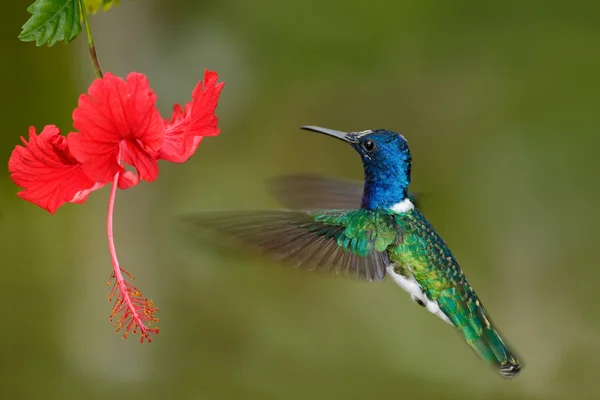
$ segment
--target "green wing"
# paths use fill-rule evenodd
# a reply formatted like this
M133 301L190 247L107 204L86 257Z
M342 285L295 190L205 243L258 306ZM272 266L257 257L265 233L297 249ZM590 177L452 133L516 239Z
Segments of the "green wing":
M344 209L351 210L360 208L363 194L363 181L352 181L330 178L314 174L292 174L274 177L267 181L267 186L273 196L282 207L294 210L319 208L324 209ZM420 193L409 193L410 199L418 209L427 195Z
M197 228L215 231L234 237L243 243L260 250L270 259L310 270L323 270L333 274L347 275L370 282L381 281L385 276L386 267L389 263L386 250L389 245L396 242L399 236L392 216L363 210L313 210L304 212L280 211L203 212L185 219Z

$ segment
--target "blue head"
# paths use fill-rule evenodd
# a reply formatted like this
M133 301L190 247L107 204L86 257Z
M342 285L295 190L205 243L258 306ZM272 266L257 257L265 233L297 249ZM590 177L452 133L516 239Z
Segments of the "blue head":
M389 208L407 198L407 189L410 183L412 157L407 142L403 136L397 133L382 129L371 130L347 133L313 126L304 126L303 129L321 133L338 138L350 144L360 155L363 163L365 179L362 203L362 207L367 209L384 208Z

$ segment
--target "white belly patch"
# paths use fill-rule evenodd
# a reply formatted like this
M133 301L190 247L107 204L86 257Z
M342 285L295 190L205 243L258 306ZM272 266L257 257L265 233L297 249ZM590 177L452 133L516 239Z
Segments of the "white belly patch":
M436 301L429 300L413 276L405 277L399 274L394 271L394 265L387 266L387 273L394 281L397 284L410 295L413 300L422 304L427 308L427 310L436 315L444 321L452 325L451 321L449 319L440 308Z

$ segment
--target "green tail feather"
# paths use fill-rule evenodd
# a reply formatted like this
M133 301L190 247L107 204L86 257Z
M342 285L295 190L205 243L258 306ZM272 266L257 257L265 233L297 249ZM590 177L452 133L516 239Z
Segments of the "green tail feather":
M467 342L475 351L480 357L490 364L496 367L500 373L507 378L511 378L517 375L520 371L522 366L520 362L514 354L503 341L491 322L487 317L485 311L482 307L478 307L474 318L469 321L459 329Z
M501 339L500 335L493 325L481 303L468 283L463 283L462 285L446 289L441 292L437 300L440 307L452 323L461 333L466 341L484 361L493 366L506 378L512 378L520 372L522 365L516 356Z

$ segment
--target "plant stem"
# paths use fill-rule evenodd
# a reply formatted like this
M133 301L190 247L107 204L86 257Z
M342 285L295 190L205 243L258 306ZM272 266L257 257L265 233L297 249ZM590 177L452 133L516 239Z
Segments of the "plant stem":
M92 62L96 77L101 79L103 76L98 60L94 43L91 31L89 24L88 19L86 8L84 0L79 0L81 11L86 32L87 39L89 52L90 56Z

